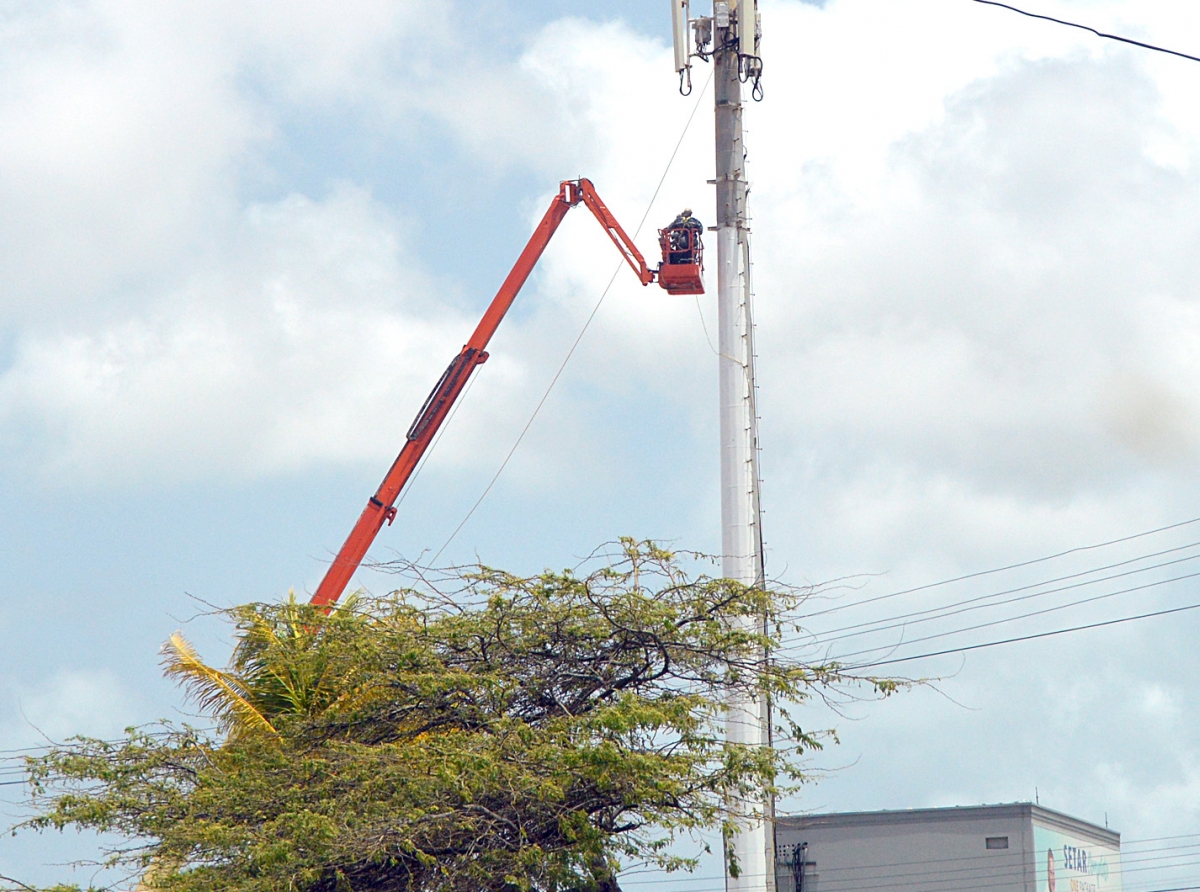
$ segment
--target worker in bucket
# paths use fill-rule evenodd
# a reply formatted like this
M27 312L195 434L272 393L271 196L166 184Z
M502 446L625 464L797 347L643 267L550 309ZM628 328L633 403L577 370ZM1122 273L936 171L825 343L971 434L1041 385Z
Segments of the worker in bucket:
M703 229L702 223L692 216L691 208L684 208L670 226L670 251L669 264L688 264L693 263L693 251Z

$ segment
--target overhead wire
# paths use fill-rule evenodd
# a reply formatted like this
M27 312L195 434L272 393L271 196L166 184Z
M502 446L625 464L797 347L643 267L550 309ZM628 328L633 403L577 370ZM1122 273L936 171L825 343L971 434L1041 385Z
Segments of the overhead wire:
M1099 37L1182 58L1187 60L1200 62L1200 57L1115 34L1107 33L1090 26L1028 11L996 0L973 0L978 3L1008 10L1030 18L1041 20L1089 32Z
M1026 10L997 0L974 0L974 2L1007 10L1031 18L1085 31L1104 39L1112 40L1152 51L1166 54L1187 60L1200 62L1200 57L1158 45L1111 33L1102 31L1092 26ZM875 662L876 666L919 659L931 656L939 656L948 653L960 653L976 649L1038 638L1064 634L1071 632L1132 621L1195 609L1193 605L1162 611L1158 611L1107 621L1100 623L1096 623L1027 636L1021 636L1001 641L987 642L962 648L957 648L930 654L899 658L892 660ZM881 596L875 599L867 599L854 605L844 605L814 614L809 615L813 616L830 612L888 597L892 597L910 592L904 592ZM859 624L859 627L869 625L878 627L868 631L882 631L886 628L896 628L896 625L880 627L878 622L867 624ZM966 629L944 634L948 635L970 630ZM1003 621L1011 621L1027 617L1023 616ZM951 581L960 581L964 578L971 577L961 577ZM927 620L921 619L916 621L922 622ZM840 640L836 638L827 640ZM935 585L947 583L935 583ZM930 640L927 638L919 640ZM849 629L837 630L844 631ZM1196 521L1187 521L1191 523Z
M836 874L850 872L879 872L880 878L941 876L953 873L989 871L1000 861L1005 870L1009 867L1002 862L1018 860L1022 863L1027 854L1017 847L986 854L948 858L860 863L838 867L825 867L820 869L823 888L826 880ZM1164 846L1126 854L1123 841L1120 855L1122 871L1128 865L1139 865L1171 859L1200 857L1200 842L1177 846ZM673 882L672 878L659 876L654 879L635 881L637 885L656 885ZM702 882L721 878L688 876L687 878ZM782 819L783 830L794 832L788 828L786 819ZM899 870L908 867L923 868L916 871ZM622 872L623 879L637 872ZM928 869L931 865L968 865L964 866L935 866L932 870ZM1158 854L1163 852L1174 852L1174 854ZM1154 869L1164 869L1161 865Z
M798 619L807 619L877 602L970 580L1045 563L1075 554L1101 549L1200 523L1200 517L1197 517L1114 539L1087 545L1074 547L1045 556L957 576L847 603L801 615Z
M1040 639L1159 617L1200 609L1200 603L1188 605L1060 629L1020 636L909 656L856 664L848 668L859 670L878 667L946 655L964 653L1014 643Z
M988 855L918 861L903 861L848 865L833 867L816 865L820 889L830 892L858 892L858 890L924 888L947 886L955 890L991 889L999 882L1016 880L1024 876L1027 869L1027 853L1015 848L1003 853L995 852ZM1157 863L1174 859L1186 858L1195 859L1198 853L1189 852L1151 857L1127 857L1124 852L1117 853L1120 862L1113 865L1114 872L1119 872L1123 879L1128 875L1195 867L1200 865L1200 860L1177 861L1172 864ZM660 877L654 879L636 880L624 884L629 888L661 885L667 883L683 887L692 892L705 892L722 888L695 885L722 881L720 877ZM929 865L963 865L979 861L990 862L976 866L945 866L928 869ZM630 873L621 873L622 881L630 880ZM913 871L899 870L908 867L923 868ZM1195 850L1195 844L1183 848ZM1189 881L1190 876L1175 879Z
M877 890L897 890L930 889L934 892L943 889L947 892L971 892L996 888L1001 883L1017 883L1027 875L1027 866L1023 861L1016 864L1003 865L991 871L968 877L950 876L950 872L897 875L884 875L829 878L831 868L816 868L817 887L824 892L873 892ZM626 882L622 886L629 890L641 887L669 883L688 892L721 892L725 888L720 877L695 878L695 883L688 882L692 877ZM1182 864L1138 866L1126 869L1122 863L1121 876L1170 870L1174 868L1189 868L1200 865L1200 861L1191 861ZM743 873L739 876L752 879L759 875ZM1190 875L1179 878L1186 882L1194 877ZM842 868L854 871L856 867ZM715 885L699 885L703 883L712 883Z
M822 629L817 635L827 636L837 633L855 630L880 631L872 627L888 623L896 623L912 618L916 621L924 621L920 617L938 618L944 615L956 615L946 611L966 605L972 605L1007 595L1019 593L1121 567L1192 548L1200 547L1200 540L1172 548L1141 555L1121 561L1022 585L941 605L831 629ZM1165 562L1133 571L1083 583L1092 584L1126 575L1159 569L1176 562ZM986 608L1028 599L1024 596L981 605ZM1030 597L1064 591L1067 587L1036 593ZM1192 560L1200 558L1199 554L1180 560Z
M1021 865L1013 870L967 878L965 882L958 878L923 878L912 881L893 881L888 877L869 877L852 882L848 880L827 882L823 870L818 871L819 880L816 886L824 892L881 892L885 890L899 890L929 889L933 892L981 892L994 889L1002 883L1018 883L1027 875L1025 866ZM725 888L721 878L712 878L709 885L696 885L680 883L678 879L663 881L673 883L689 892L724 892ZM1133 874L1168 869L1163 867L1132 868L1128 873ZM624 884L629 891L649 883L634 883ZM753 874L743 873L739 875L743 878L754 878ZM1191 862L1180 867L1193 867L1200 862Z
M895 623L889 618L879 619L873 623L863 623L856 627L846 627L842 629L811 631L807 639L784 647L793 651L815 647L825 647L836 641L859 639L894 629L904 629L922 623L928 623L974 611L995 609L1024 601L1045 597L1134 575L1144 574L1176 564L1200 559L1200 554L1118 574L1104 576L1099 579L1072 583L1072 585L1046 589L984 604L971 604L976 598L912 613L918 618L906 619L904 615L895 618ZM990 623L960 627L934 637L941 637L1005 622L1013 622L1045 612L1050 612L1139 591L1145 588L1188 579L1191 575L1182 575L1141 586L1135 586L1076 600L1042 611L1032 611L1000 619ZM888 649L903 643L908 645L928 638L889 643L876 649ZM1043 582L1009 591L1021 591L1025 588L1036 588L1050 583ZM1000 592L989 595L982 595L982 598L995 598Z
M996 607L1150 572L1195 559L1192 555L1094 579L1048 589L1047 585L1088 576L1200 546L1200 542L1192 541L1170 548L1162 548L1118 561L1112 561L1082 570L906 613L810 633L808 639L786 643L774 652L779 655L807 651L839 641L864 637L909 625L903 620L912 619L912 624L943 619L973 610ZM853 662L854 658L909 647L913 645L1034 617L1122 595L1196 578L1200 573L1189 573L1076 600L1055 606L943 631L935 634L829 656L848 667L868 668L992 647L1135 621L1193 609L1190 605L1049 630L916 654ZM799 618L827 615L835 611L1050 562L1073 555L1092 552L1190 526L1200 522L1200 518L1192 518L1100 542L1074 547L1036 558L912 587L806 614L799 614ZM1002 596L1028 592L1033 592L1001 600Z
M915 873L899 875L863 876L830 878L828 869L818 869L821 875L820 888L825 892L854 892L883 889L899 890L916 888L927 889L947 888L959 892L968 892L972 890L993 889L998 883L1017 880L1025 875L1027 865L1023 860L1019 863L1001 866L997 869L964 877L950 874L956 871ZM1128 868L1122 863L1120 870L1122 876L1167 869L1160 865L1145 865ZM1200 865L1200 861L1191 861L1174 867L1191 867Z
M1157 837L1134 839L1122 839L1122 847L1141 845L1149 842L1156 842L1180 839L1200 839L1200 833L1194 834L1185 834Z
M1181 581L1200 577L1200 571L1199 571L1100 594L1037 610L920 637L897 643L893 642L844 654L842 658L846 658L883 650L892 650L901 645L908 646L922 642L939 639L1056 612L1074 607ZM869 630L826 639L818 638L814 641L785 646L779 651L807 649L824 646L834 641L860 637L882 630ZM1054 591L1059 592L1087 584L1079 583ZM900 628L902 624L887 628ZM942 617L933 617L926 619L937 619Z
M558 368L538 403L499 467L477 500L431 559L433 565L470 519L490 492L510 461L534 422L599 311L626 260L622 258L609 281ZM711 71L695 103L643 215L633 235L635 240L643 227L670 171L713 77L715 67Z
M65 745L51 741L46 743L25 747L16 747L4 749L0 749L0 761L22 759L27 757L19 754L48 752ZM162 738L178 736L178 732L170 730L151 731L139 730L139 737ZM85 742L114 745L124 742L128 738L114 739L94 739L88 738ZM191 732L199 734L215 733L216 728L190 728Z

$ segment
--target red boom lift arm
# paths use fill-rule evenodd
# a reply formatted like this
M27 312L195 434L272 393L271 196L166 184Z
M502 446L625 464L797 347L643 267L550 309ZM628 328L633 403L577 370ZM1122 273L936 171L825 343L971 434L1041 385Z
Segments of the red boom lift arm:
M596 193L593 184L587 179L562 182L556 196L467 343L447 368L427 398L407 434L407 441L374 495L370 499L322 580L311 600L314 605L329 606L338 600L385 522L390 524L396 515L395 502L457 399L462 393L474 369L488 358L486 347L562 220L571 208L581 203L591 210L644 286L655 280L657 271L648 267L643 256Z

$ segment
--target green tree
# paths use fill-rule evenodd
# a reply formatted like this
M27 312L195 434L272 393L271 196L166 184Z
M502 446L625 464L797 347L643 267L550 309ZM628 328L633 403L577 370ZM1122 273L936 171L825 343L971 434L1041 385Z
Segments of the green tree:
M670 846L677 836L734 820L727 804L801 782L800 756L821 744L778 707L864 683L877 695L894 691L895 681L851 678L835 665L795 665L759 656L778 647L778 632L754 634L744 619L767 613L773 631L801 598L795 592L767 592L684 570L680 558L651 544L625 540L619 557L596 570L521 577L480 566L460 573L452 590L423 585L380 599L357 598L327 614L295 600L229 610L238 641L228 670L209 668L178 634L165 647L165 666L216 724L215 733L169 724L131 731L119 743L80 738L28 762L33 817L20 826L40 830L72 826L119 834L127 843L107 853L108 865L125 868L151 888L186 892L545 890L549 892L612 892L618 863L641 860L669 869L689 866ZM776 749L730 745L722 737L723 702L732 690L768 694L776 705Z

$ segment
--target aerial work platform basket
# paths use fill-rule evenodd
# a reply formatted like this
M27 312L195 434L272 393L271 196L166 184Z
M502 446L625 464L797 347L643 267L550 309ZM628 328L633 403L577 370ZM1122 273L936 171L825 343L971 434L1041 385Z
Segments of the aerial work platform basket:
M691 295L704 293L703 278L703 246L699 225L671 225L659 231L662 262L658 270L658 281L660 286L672 294Z

